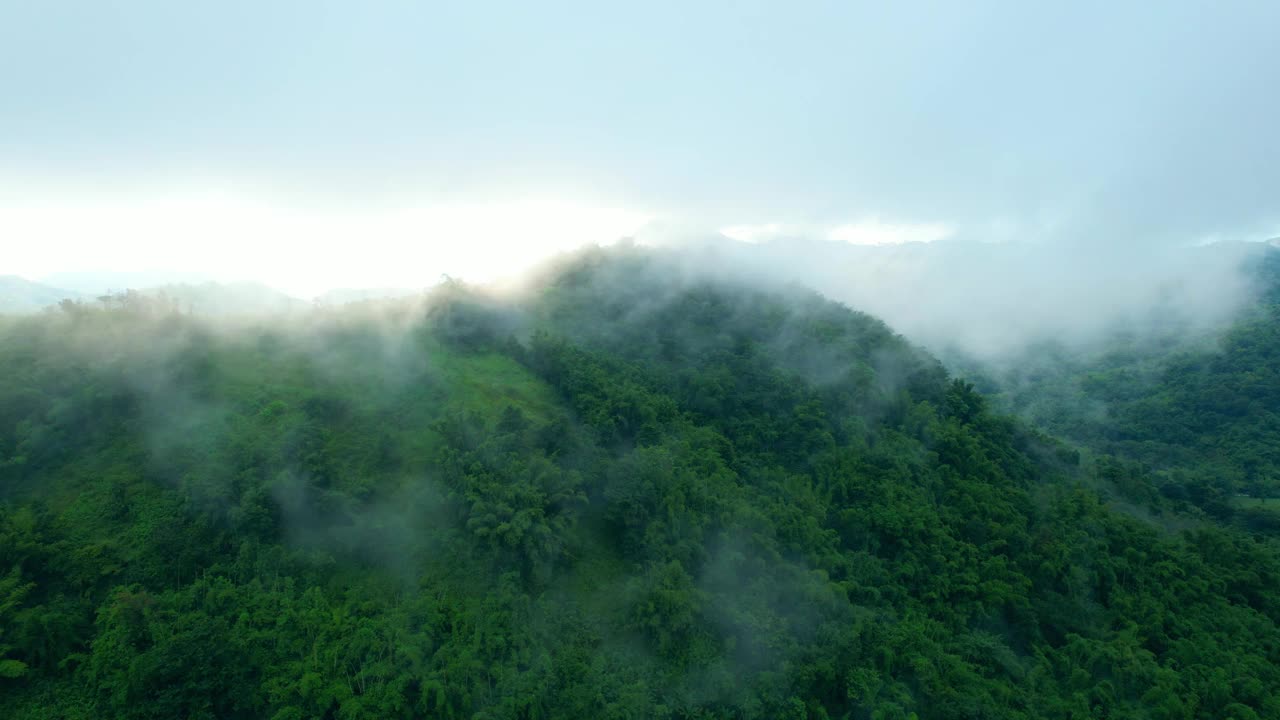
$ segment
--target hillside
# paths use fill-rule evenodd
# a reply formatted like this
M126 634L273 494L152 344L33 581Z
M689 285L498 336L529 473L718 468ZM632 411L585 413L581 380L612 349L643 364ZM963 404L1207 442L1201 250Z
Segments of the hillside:
M31 313L55 304L64 299L76 299L80 297L79 293L31 281L12 275L0 276L0 314L18 314Z
M1248 265L1256 285L1255 299L1231 325L1194 336L1171 334L1158 338L1118 337L1087 353L1059 346L1042 346L1002 368L971 364L966 372L982 389L995 393L998 406L1094 453L1128 463L1123 474L1143 477L1130 494L1147 504L1193 505L1222 520L1242 522L1255 530L1280 533L1280 515L1269 508L1266 500L1280 497L1280 344L1280 251L1269 249ZM1163 497L1145 496L1150 488L1158 489Z
M303 311L308 307L308 303L258 283L218 283L208 282L199 284L178 284L157 286L143 290L144 294L171 302L179 309L192 314L220 316L279 314Z
M150 302L82 305L0 326L0 717L24 718L454 718L1280 718L1280 552L1273 541L1191 517L1175 532L1108 504L1070 448L996 411L981 394L877 320L798 288L748 287L693 271L668 256L623 248L580 255L549 272L518 297L492 297L451 282L429 296L296 313L288 319L217 323Z

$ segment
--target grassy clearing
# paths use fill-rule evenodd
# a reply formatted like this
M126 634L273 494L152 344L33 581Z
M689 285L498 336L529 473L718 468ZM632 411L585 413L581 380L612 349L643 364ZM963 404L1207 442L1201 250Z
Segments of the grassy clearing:
M1267 498L1242 496L1236 496L1231 503L1238 509L1262 509L1280 513L1280 498L1274 497Z
M556 399L548 386L511 358L493 353L473 354L459 354L436 349L431 355L433 366L442 382L449 404L485 417L494 417L509 405L520 409L534 421L546 421L556 414L558 405Z

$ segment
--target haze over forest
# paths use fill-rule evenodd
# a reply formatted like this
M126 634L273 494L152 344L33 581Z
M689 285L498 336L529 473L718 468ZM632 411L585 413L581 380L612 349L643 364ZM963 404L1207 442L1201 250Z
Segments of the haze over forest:
M1273 196L1280 165L1274 132L1280 105L1269 85L1280 68L1269 33L1277 18L1271 4L1243 2L1210 11L1195 1L1167 3L1159 12L1094 3L1053 9L999 2L910 4L889 9L873 3L803 3L786 9L750 4L605 9L586 6L444 8L385 1L357 11L334 4L229 2L206 10L142 0L125 3L6 4L0 33L6 106L0 120L0 235L6 239L3 272L57 286L72 273L127 272L135 282L164 277L260 282L304 299L334 288L424 287L445 274L477 283L509 276L560 252L621 237L707 239L719 234L781 245L769 263L835 272L812 244L789 250L786 240L843 244L946 243L945 260L877 260L876 277L926 299L983 287L986 301L1025 308L1030 289L1047 291L1031 306L1094 301L1081 315L1137 298L1201 262L1164 257L1178 248L1216 241L1258 241L1280 236ZM1017 244L1019 250L971 249L966 243Z
M1279 5L1264 2L1048 5L1019 3L597 3L225 2L201 6L153 1L0 3L0 718L763 718L875 720L1280 718L1280 140Z

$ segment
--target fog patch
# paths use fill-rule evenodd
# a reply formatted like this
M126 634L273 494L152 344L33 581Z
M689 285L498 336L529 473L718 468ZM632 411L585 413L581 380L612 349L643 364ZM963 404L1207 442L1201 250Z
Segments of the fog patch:
M1083 242L983 242L966 238L874 246L798 237L748 243L686 229L671 233L659 229L638 238L642 243L683 252L688 268L705 268L706 277L735 278L751 285L797 283L886 322L891 328L939 355L960 353L992 363L1012 358L1038 343L1053 341L1081 351L1096 348L1122 332L1147 340L1221 330L1258 296L1259 288L1250 269L1271 247L1264 243L1223 242L1200 246Z

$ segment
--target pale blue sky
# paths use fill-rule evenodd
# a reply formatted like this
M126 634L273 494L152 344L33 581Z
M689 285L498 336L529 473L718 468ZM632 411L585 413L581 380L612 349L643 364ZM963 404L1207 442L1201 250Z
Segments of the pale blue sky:
M351 224L379 208L545 201L707 226L833 227L865 221L946 227L954 236L1140 242L1190 242L1207 236L1251 237L1280 230L1276 188L1280 187L1280 2L887 3L735 2L243 2L0 0L0 206L24 210L0 219L5 240L28 233L49 213L122 204L142 213L156 195L217 193L243 204L354 213ZM72 226L37 237L43 246L74 242ZM47 253L11 270L34 275L55 261Z

